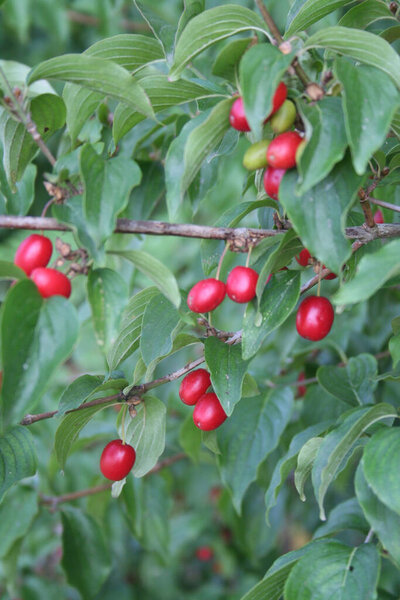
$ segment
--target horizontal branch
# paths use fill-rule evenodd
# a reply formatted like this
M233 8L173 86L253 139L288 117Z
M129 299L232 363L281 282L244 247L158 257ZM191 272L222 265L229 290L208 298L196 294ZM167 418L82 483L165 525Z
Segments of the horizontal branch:
M115 233L175 236L189 238L226 240L231 241L234 249L247 251L249 245L255 245L262 239L277 235L283 232L273 229L216 227L191 224L179 224L156 221L140 221L125 219L118 219ZM70 231L73 229L53 218L41 217L24 217L1 215L0 220L0 228L36 230ZM345 231L347 238L353 240L359 240L365 243L378 238L387 238L400 237L400 224L380 224L370 228L363 226L348 227Z

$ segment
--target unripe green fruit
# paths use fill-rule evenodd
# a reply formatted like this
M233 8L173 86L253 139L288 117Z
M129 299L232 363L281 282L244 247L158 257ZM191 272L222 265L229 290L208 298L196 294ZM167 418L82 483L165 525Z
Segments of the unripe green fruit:
M285 101L276 113L272 116L270 120L270 124L272 129L276 134L280 134L290 129L295 121L296 115L296 108L293 102L289 100L285 100Z
M246 169L250 170L254 170L264 168L268 165L266 156L266 152L270 143L270 140L265 139L250 146L246 152L243 158L243 165Z
M296 152L296 164L299 164L300 160L305 148L306 144L306 140L303 140L299 145Z

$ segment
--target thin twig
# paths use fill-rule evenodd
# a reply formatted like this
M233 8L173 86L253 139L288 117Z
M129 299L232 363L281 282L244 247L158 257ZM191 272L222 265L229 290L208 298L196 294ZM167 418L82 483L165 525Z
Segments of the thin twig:
M89 26L97 27L101 24L101 20L95 16L89 15L72 10L67 10L66 13L69 20L76 23ZM145 23L138 23L127 19L123 19L120 23L121 28L127 31L142 31L144 32L149 31L149 26Z
M78 491L57 496L40 495L40 503L44 505L49 505L53 511L61 504L100 493L101 493L110 489L114 483L110 482L98 486ZM147 476L156 473L165 468L187 457L186 453L179 453L177 454L166 458L158 462L146 475Z
M374 204L393 211L396 212L400 212L400 206L395 205L381 200L370 197L369 196L369 201Z
M367 193L361 188L358 193L359 198L362 209L364 213L366 225L372 229L376 227L376 225L369 201Z
M280 44L284 41L277 26L268 10L266 8L262 0L256 0L256 3L260 11L262 16L268 27L272 35L279 44Z

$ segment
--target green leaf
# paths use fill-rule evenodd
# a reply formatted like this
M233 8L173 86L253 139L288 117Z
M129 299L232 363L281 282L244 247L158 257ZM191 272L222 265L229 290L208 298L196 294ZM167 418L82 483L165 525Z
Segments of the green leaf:
M105 241L113 232L115 227L117 216L127 205L130 193L133 187L139 184L141 177L140 167L133 161L123 156L118 156L111 159L105 160L96 153L92 146L85 144L80 155L80 168L84 185L83 210L88 232L99 248L103 245Z
M349 9L339 21L339 26L354 27L358 29L365 29L369 25L380 19L390 19L396 21L396 20L385 2L381 0L364 0L363 2Z
M269 513L272 507L275 506L278 495L285 481L296 465L298 455L303 446L311 439L325 431L329 425L331 421L326 421L306 428L302 431L295 435L292 439L288 450L277 463L273 472L265 495L266 513L266 518L268 524L269 522Z
M378 36L371 33L352 28L337 26L325 28L308 38L304 47L308 49L321 47L353 58L363 63L376 67L389 75L397 86L400 87L400 58L390 44Z
M0 500L6 491L17 482L22 479L32 476L36 473L37 465L36 454L32 436L26 427L19 426L15 426L0 437Z
M120 329L118 336L109 354L108 360L110 371L115 370L121 362L130 356L139 346L142 327L143 315L146 307L150 300L158 294L157 288L151 287L143 290L130 299L126 308L123 312Z
M372 544L366 544L353 548L336 541L330 541L322 546L316 546L304 555L292 569L285 585L284 594L285 600L308 600L312 598L337 598L341 600L375 600L380 567L380 558L376 546Z
M325 521L325 512L323 506L324 498L327 490L330 484L335 478L342 463L348 457L354 445L363 433L367 429L373 424L383 419L392 418L396 417L396 410L390 405L385 403L381 403L372 407L354 409L343 417L343 422L329 433L324 439L319 449L313 466L312 475L312 479L314 490L320 509L320 518Z
M168 355L172 348L174 338L177 333L177 328L180 321L180 315L176 308L162 294L158 294L150 300L144 310L140 342L140 347L142 358L147 366L154 360L162 356Z
M298 238L296 232L292 229L283 235L276 249L270 253L260 272L256 288L257 296L260 302L263 292L268 280L269 275L278 271L289 263L289 261L303 249L303 245ZM275 236L277 243L280 236ZM253 254L257 255L257 251Z
M41 80L26 88L26 78L32 68L22 63L10 60L0 60L0 65L12 89L17 86L22 90L24 90L29 98L34 97L38 95L50 93L56 94L53 88L47 81ZM3 77L0 77L0 87L6 95L9 91L4 82Z
M317 529L314 534L314 539L335 534L344 530L353 530L358 531L366 535L369 530L369 525L364 515L359 503L356 498L352 498L336 505L329 514L326 522Z
M369 160L374 152L379 149L385 140L392 120L400 102L400 93L388 75L375 67L356 65L343 58L336 58L335 73L337 78L343 86L342 97L346 128L352 155L353 163L356 172L361 175L365 172ZM380 93L382 89L386 90L384 96Z
M39 509L38 504L38 496L37 491L27 486L19 486L10 490L7 495L0 504L0 559L5 558L14 544L28 533Z
M143 89L134 79L127 70L110 60L81 54L64 54L64 55L52 58L37 65L30 73L28 80L29 84L42 78L47 79L54 79L74 83L125 103L147 117L154 118L154 113L147 97Z
M250 45L252 38L248 37L246 38L241 38L233 40L226 44L217 56L212 69L212 74L214 75L234 82L240 60L246 50Z
M111 560L108 547L102 530L94 518L78 509L65 505L61 513L63 530L62 537L63 549L62 566L66 574L69 584L78 589L83 599L88 600L92 599L99 590L111 571Z
M22 178L26 168L38 152L39 148L23 124L16 120L6 111L0 109L0 141L3 147L3 165L13 192L16 188L14 184ZM58 96L49 93L34 97L30 104L30 113L39 133L45 142L54 132L63 127L65 123L66 113L64 102Z
M159 17L159 13L156 12L147 5L149 3L134 1L134 4L137 9L149 27L155 37L161 45L165 56L167 65L171 64L173 50L177 33L172 25Z
M126 429L126 442L132 445L136 451L136 460L132 472L135 477L142 477L148 473L155 465L158 459L164 450L165 446L166 408L163 402L152 396L145 396L142 403L137 406L137 414L129 423Z
M270 44L257 44L249 49L244 55L240 63L239 73L241 89L243 90L243 98L246 116L252 131L254 132L256 140L261 139L264 121L272 111L272 100L276 90L285 72L292 62L294 57L293 53L283 54L277 47Z
M355 196L361 184L361 178L356 175L349 160L346 158L336 166L328 176L304 195L298 195L296 191L296 174L293 170L286 173L280 185L279 197L305 247L315 256L335 273L339 274L342 264L351 256L351 249L349 241L345 237L344 232L346 217Z
M2 413L5 424L9 424L20 418L37 403L42 396L50 379L60 365L72 351L78 335L78 320L75 308L68 300L60 296L55 296L46 300L41 297L34 283L29 280L23 280L10 289L2 307L1 336L3 367Z
M24 271L18 267L13 263L1 260L0 261L0 279L14 279L19 280L26 279L26 275Z
M264 290L260 303L260 309L258 313L255 301L250 302L247 306L243 322L242 350L244 360L249 359L256 354L266 337L283 323L289 316L295 307L299 298L300 288L300 277L298 272L288 271L284 271L279 273L276 273Z
M128 288L122 277L115 271L111 269L106 268L102 269L92 269L89 273L87 283L88 297L92 312L92 316L97 342L101 349L108 353L113 346L118 333L120 319L122 311L127 303L128 297Z
M294 33L304 30L314 23L318 21L335 10L351 3L351 0L295 0L290 9L287 18L285 37L290 36Z
M381 542L384 548L388 551L399 569L400 566L400 540L398 534L400 523L400 516L391 510L382 502L378 498L367 481L364 474L363 467L364 461L362 460L357 469L355 479L355 489L358 501L370 526Z
M376 496L382 502L392 511L400 515L400 503L399 482L396 476L397 472L396 467L398 460L400 444L400 432L396 426L395 428L385 428L375 433L371 438L365 448L363 459L363 466L364 474L369 485Z
M13 215L24 216L27 214L34 200L35 190L35 182L37 170L36 166L32 164L27 166L20 181L15 184L15 189L13 192L8 183L6 173L1 162L0 167L0 200L3 196L7 214Z
M400 240L394 240L387 243L376 251L366 254L360 259L355 276L352 280L341 287L335 294L332 299L335 304L351 304L363 301L369 298L390 279L400 273L400 262L399 258L400 248Z
M241 393L244 376L247 370L248 362L242 359L241 345L229 345L214 337L208 337L205 342L204 346L205 350L205 359L210 372L212 385L227 415L230 416L241 397Z
M258 467L277 445L280 437L291 417L294 402L292 390L288 388L273 390L265 396L248 399L237 406L233 414L218 431L218 445L221 452L218 458L218 462L223 481L231 490L233 503L236 509L240 513L242 501L245 493L252 481L256 479Z
M397 365L400 360L400 334L397 334L390 338L389 343L389 350L392 358L393 364L393 368L396 368Z
M65 416L58 427L55 436L54 444L56 457L61 469L64 469L67 458L75 441L78 437L80 432L91 419L101 410L112 405L111 402L110 404L93 406L70 413Z
M309 439L300 450L297 460L297 465L294 476L294 481L296 489L297 490L301 500L304 502L306 499L304 492L304 487L309 475L310 475L312 468L314 462L319 449L323 441L323 437L314 437Z
M61 416L65 414L66 411L76 408L85 402L96 389L103 382L103 377L101 376L85 374L75 379L69 386L65 388L60 398L57 416Z
M202 432L194 425L193 418L192 414L188 414L185 420L182 424L179 431L179 442L184 451L194 462L198 462L200 456L201 448L202 436Z
M327 542L324 540L316 542L312 542L297 550L295 550L281 556L275 561L267 572L263 580L254 586L241 600L279 600L282 596L285 582L293 567L299 560L303 556L313 547L317 545L320 547Z
M298 107L305 125L305 137L307 141L298 166L300 175L296 190L299 195L303 195L315 185L323 180L330 172L335 164L343 159L348 144L340 99L335 97L326 97L314 104L298 101Z
M88 48L83 54L113 61L133 73L134 73L145 65L164 58L164 54L160 43L155 39L148 36L136 34L120 34L99 41ZM63 98L68 109L67 126L73 142L75 141L85 123L105 96L100 93L92 91L72 83L66 83L63 92Z
M260 31L268 36L264 23L259 16L247 8L238 5L226 4L226 5L213 8L205 11L192 19L182 33L175 48L174 59L169 75L171 80L178 79L186 66L190 62L200 53L216 42L243 31L253 30Z
M151 279L161 292L179 309L181 301L181 296L179 290L178 285L174 276L168 268L155 258L143 251L130 250L124 251L113 251L109 250L110 254L120 256L132 262L138 270L142 272Z
M374 393L377 383L376 379L378 366L375 357L369 354L361 354L357 356L350 358L347 364L343 367L327 366L323 366L318 369L317 374L318 381L323 388L333 396L353 406L373 403Z

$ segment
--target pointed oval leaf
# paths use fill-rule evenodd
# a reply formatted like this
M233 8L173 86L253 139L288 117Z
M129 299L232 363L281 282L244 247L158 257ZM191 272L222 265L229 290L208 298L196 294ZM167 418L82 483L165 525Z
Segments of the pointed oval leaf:
M346 365L342 367L327 366L323 366L318 369L317 374L318 381L323 388L333 396L345 402L354 406L365 404L371 404L373 401L373 394L377 384L377 362L374 356L367 354L361 354L355 357L351 357Z
M207 10L192 19L182 33L175 48L173 63L170 72L170 80L178 79L186 66L196 56L211 45L225 38L243 31L256 30L268 35L263 21L257 14L247 8L238 5L228 4Z
M290 36L294 33L304 30L314 23L318 21L335 10L348 4L351 3L351 0L295 0L290 9L287 18L286 29L285 36Z
M0 439L0 500L9 488L21 479L32 476L36 473L37 463L37 459L32 436L26 427L16 426L6 432Z
M151 299L144 310L140 342L140 347L142 358L147 366L156 359L165 355L168 355L172 348L173 341L177 333L177 328L180 321L180 315L174 305L161 293Z
M359 531L366 536L370 528L369 524L364 515L357 498L352 498L336 505L329 514L326 522L317 529L314 534L314 539L329 535L333 535L344 530L352 530Z
M29 531L39 509L38 502L38 495L37 491L27 486L19 486L9 491L6 498L0 503L0 558L4 559L11 550L14 543L24 537Z

